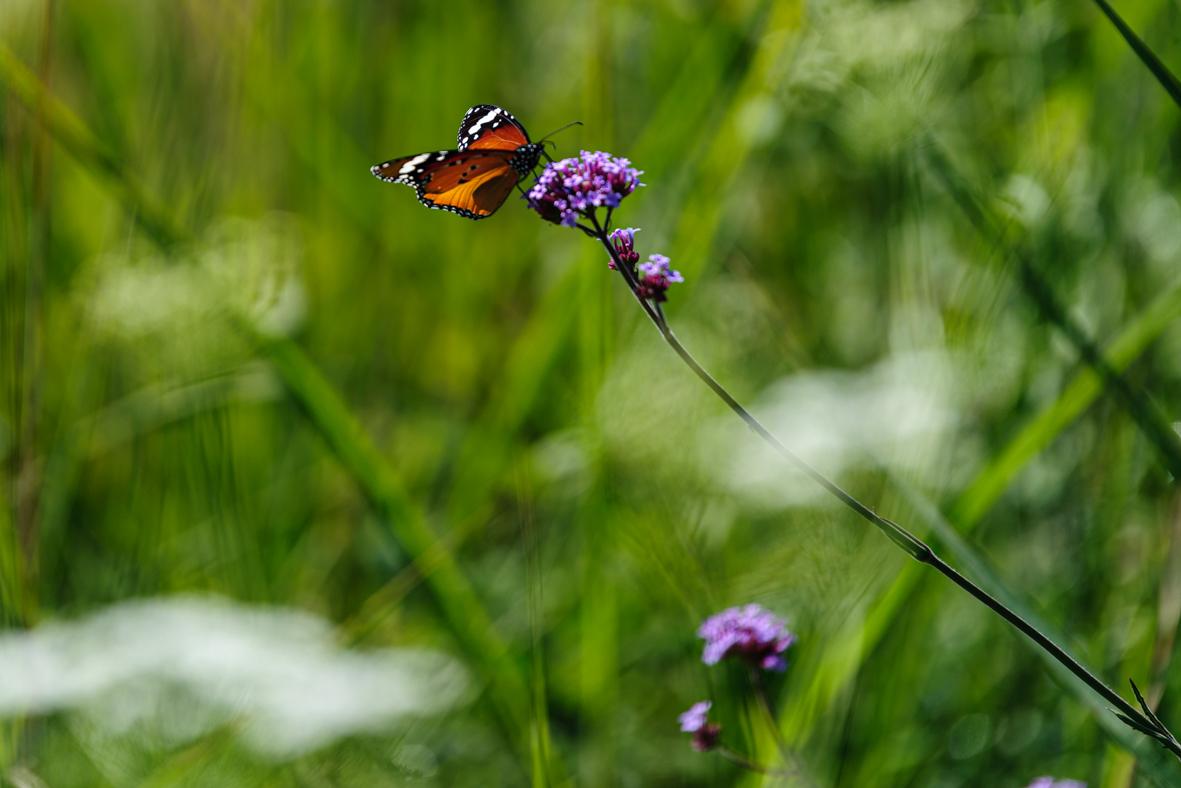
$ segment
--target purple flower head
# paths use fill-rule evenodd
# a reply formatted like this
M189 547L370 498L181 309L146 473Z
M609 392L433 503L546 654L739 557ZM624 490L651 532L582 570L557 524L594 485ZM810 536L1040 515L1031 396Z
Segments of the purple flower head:
M671 284L683 282L684 279L680 272L670 269L670 260L667 256L659 254L649 255L649 262L641 263L637 268L639 280L638 292L641 297L653 300L657 302L663 302L667 300L666 292Z
M756 603L744 606L730 608L706 619L699 628L697 634L706 641L702 659L705 664L711 665L731 656L738 658L752 667L783 672L786 668L786 661L783 655L795 640L795 635L786 628L786 620L773 614Z
M634 268L635 264L639 259L639 254L634 251L634 233L639 232L640 228L628 228L626 229L617 229L611 232L608 237L621 260ZM616 267L614 260L610 258L608 265L613 271Z
M1052 777L1046 776L1037 778L1027 788L1087 788L1086 783L1068 779L1056 780Z
M715 749L718 745L720 739L721 725L707 722L708 712L713 703L707 700L693 704L689 710L679 715L680 726L681 731L693 733L692 747L701 753Z
M630 161L624 158L616 158L607 153L582 151L579 158L569 158L547 164L528 194L529 205L545 220L568 227L574 227L579 217L588 217L599 207L615 208L641 184L639 178L642 172L630 166Z

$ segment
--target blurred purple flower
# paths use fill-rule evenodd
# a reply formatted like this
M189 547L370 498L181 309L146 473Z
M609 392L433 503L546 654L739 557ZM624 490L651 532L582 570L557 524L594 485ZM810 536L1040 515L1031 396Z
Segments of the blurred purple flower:
M617 229L611 232L608 237L621 260L634 268L635 264L639 259L639 254L634 251L634 233L639 232L640 228L627 228L625 229ZM616 267L613 259L609 259L609 266L613 271Z
M693 733L692 747L701 753L717 748L719 742L721 728L720 724L708 723L708 710L712 707L712 702L707 700L693 704L689 710L679 715L680 726L681 731Z
M697 634L706 641L702 658L704 664L711 665L731 656L736 657L753 667L782 672L786 669L786 661L782 654L794 643L795 635L786 628L786 620L768 611L757 603L744 606L730 608L706 619L699 628Z
M540 214L545 220L568 227L574 227L578 218L588 216L598 207L617 208L622 200L641 185L639 178L642 172L630 166L630 161L624 158L616 158L607 153L582 151L579 158L569 158L547 164L528 194L529 206Z
M680 272L670 269L670 259L666 256L659 254L649 255L649 262L641 263L638 267L639 279L638 292L641 297L653 300L657 302L663 302L667 300L666 292L671 284L683 282L684 279Z
M712 705L711 701L706 700L695 703L685 712L679 715L678 719L681 724L681 731L686 732L696 732L706 725L708 712Z
M1086 783L1070 779L1056 780L1052 777L1046 776L1037 778L1027 788L1087 788Z

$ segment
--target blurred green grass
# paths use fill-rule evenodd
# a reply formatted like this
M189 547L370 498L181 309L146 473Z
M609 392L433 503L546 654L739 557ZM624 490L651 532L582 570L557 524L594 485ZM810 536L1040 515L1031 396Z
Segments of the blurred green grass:
M92 725L86 708L19 717L5 723L1 780L58 784L395 784L407 779L388 748L412 740L438 754L440 784L522 783L530 662L544 655L545 716L558 760L542 777L590 785L735 782L743 775L688 748L674 715L712 692L735 743L770 753L728 694L735 678L700 666L693 635L698 618L724 605L758 601L790 617L802 639L778 704L807 764L824 785L1020 785L1049 772L1105 786L1129 785L1128 757L1018 639L939 579L922 579L878 536L821 500L791 494L790 470L749 454L750 439L668 353L582 238L538 222L515 201L478 224L421 208L410 192L372 179L369 163L450 143L463 110L486 100L507 106L538 136L575 118L586 123L557 137L562 154L603 146L634 159L648 185L620 212L647 252L666 251L690 278L669 307L679 335L736 394L770 414L855 390L896 358L941 357L954 372L940 395L948 426L919 440L875 439L869 426L850 428L886 465L815 449L821 467L896 519L919 521L889 475L944 503L1012 591L1032 599L1114 685L1129 674L1153 686L1173 727L1177 674L1170 659L1178 614L1174 484L1143 437L1026 298L1007 256L979 236L926 163L923 140L938 137L976 187L1025 232L1059 298L1171 421L1179 409L1181 335L1172 320L1181 224L1173 166L1178 110L1092 5L1061 2L750 2L270 3L10 0L0 7L0 38L82 122L47 140L56 105L9 78L0 105L3 411L2 616L11 628L79 616L126 599L197 591L314 611L364 647L425 644L462 655L490 685L490 700L386 734L357 735L280 763L243 748L232 726L172 745ZM1173 65L1176 7L1148 0L1117 9ZM541 608L532 626L521 523L523 467L537 540ZM818 381L810 400L783 381Z

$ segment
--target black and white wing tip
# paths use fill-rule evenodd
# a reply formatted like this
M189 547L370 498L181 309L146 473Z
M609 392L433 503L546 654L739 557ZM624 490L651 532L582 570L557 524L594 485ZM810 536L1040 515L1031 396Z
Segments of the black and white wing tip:
M528 141L528 136L520 122L510 113L505 109L489 104L482 104L471 107L464 115L457 137L457 148L462 151L481 136L506 124L512 124L520 130Z

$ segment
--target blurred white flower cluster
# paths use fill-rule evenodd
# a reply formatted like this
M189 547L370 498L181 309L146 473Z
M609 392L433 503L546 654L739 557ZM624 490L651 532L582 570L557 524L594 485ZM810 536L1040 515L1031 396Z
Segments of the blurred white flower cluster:
M168 747L194 740L224 725L240 733L252 750L271 757L290 757L352 734L380 731L407 719L444 713L467 699L470 681L458 662L439 652L409 648L350 651L337 646L331 625L310 613L291 609L248 606L214 598L184 596L119 603L78 621L49 622L27 632L11 632L0 637L0 717L73 710L82 711L81 727L89 736L120 736L135 732Z
M938 352L899 354L861 372L823 371L795 374L770 387L755 410L756 416L803 458L829 474L838 475L848 467L884 465L919 482L939 487L958 480L948 469L948 460L961 420L961 386L965 378L949 354ZM722 483L750 504L771 508L828 503L827 493L801 474L789 471L776 453L759 441L750 440L747 431L719 418L713 429L703 433L702 461Z

